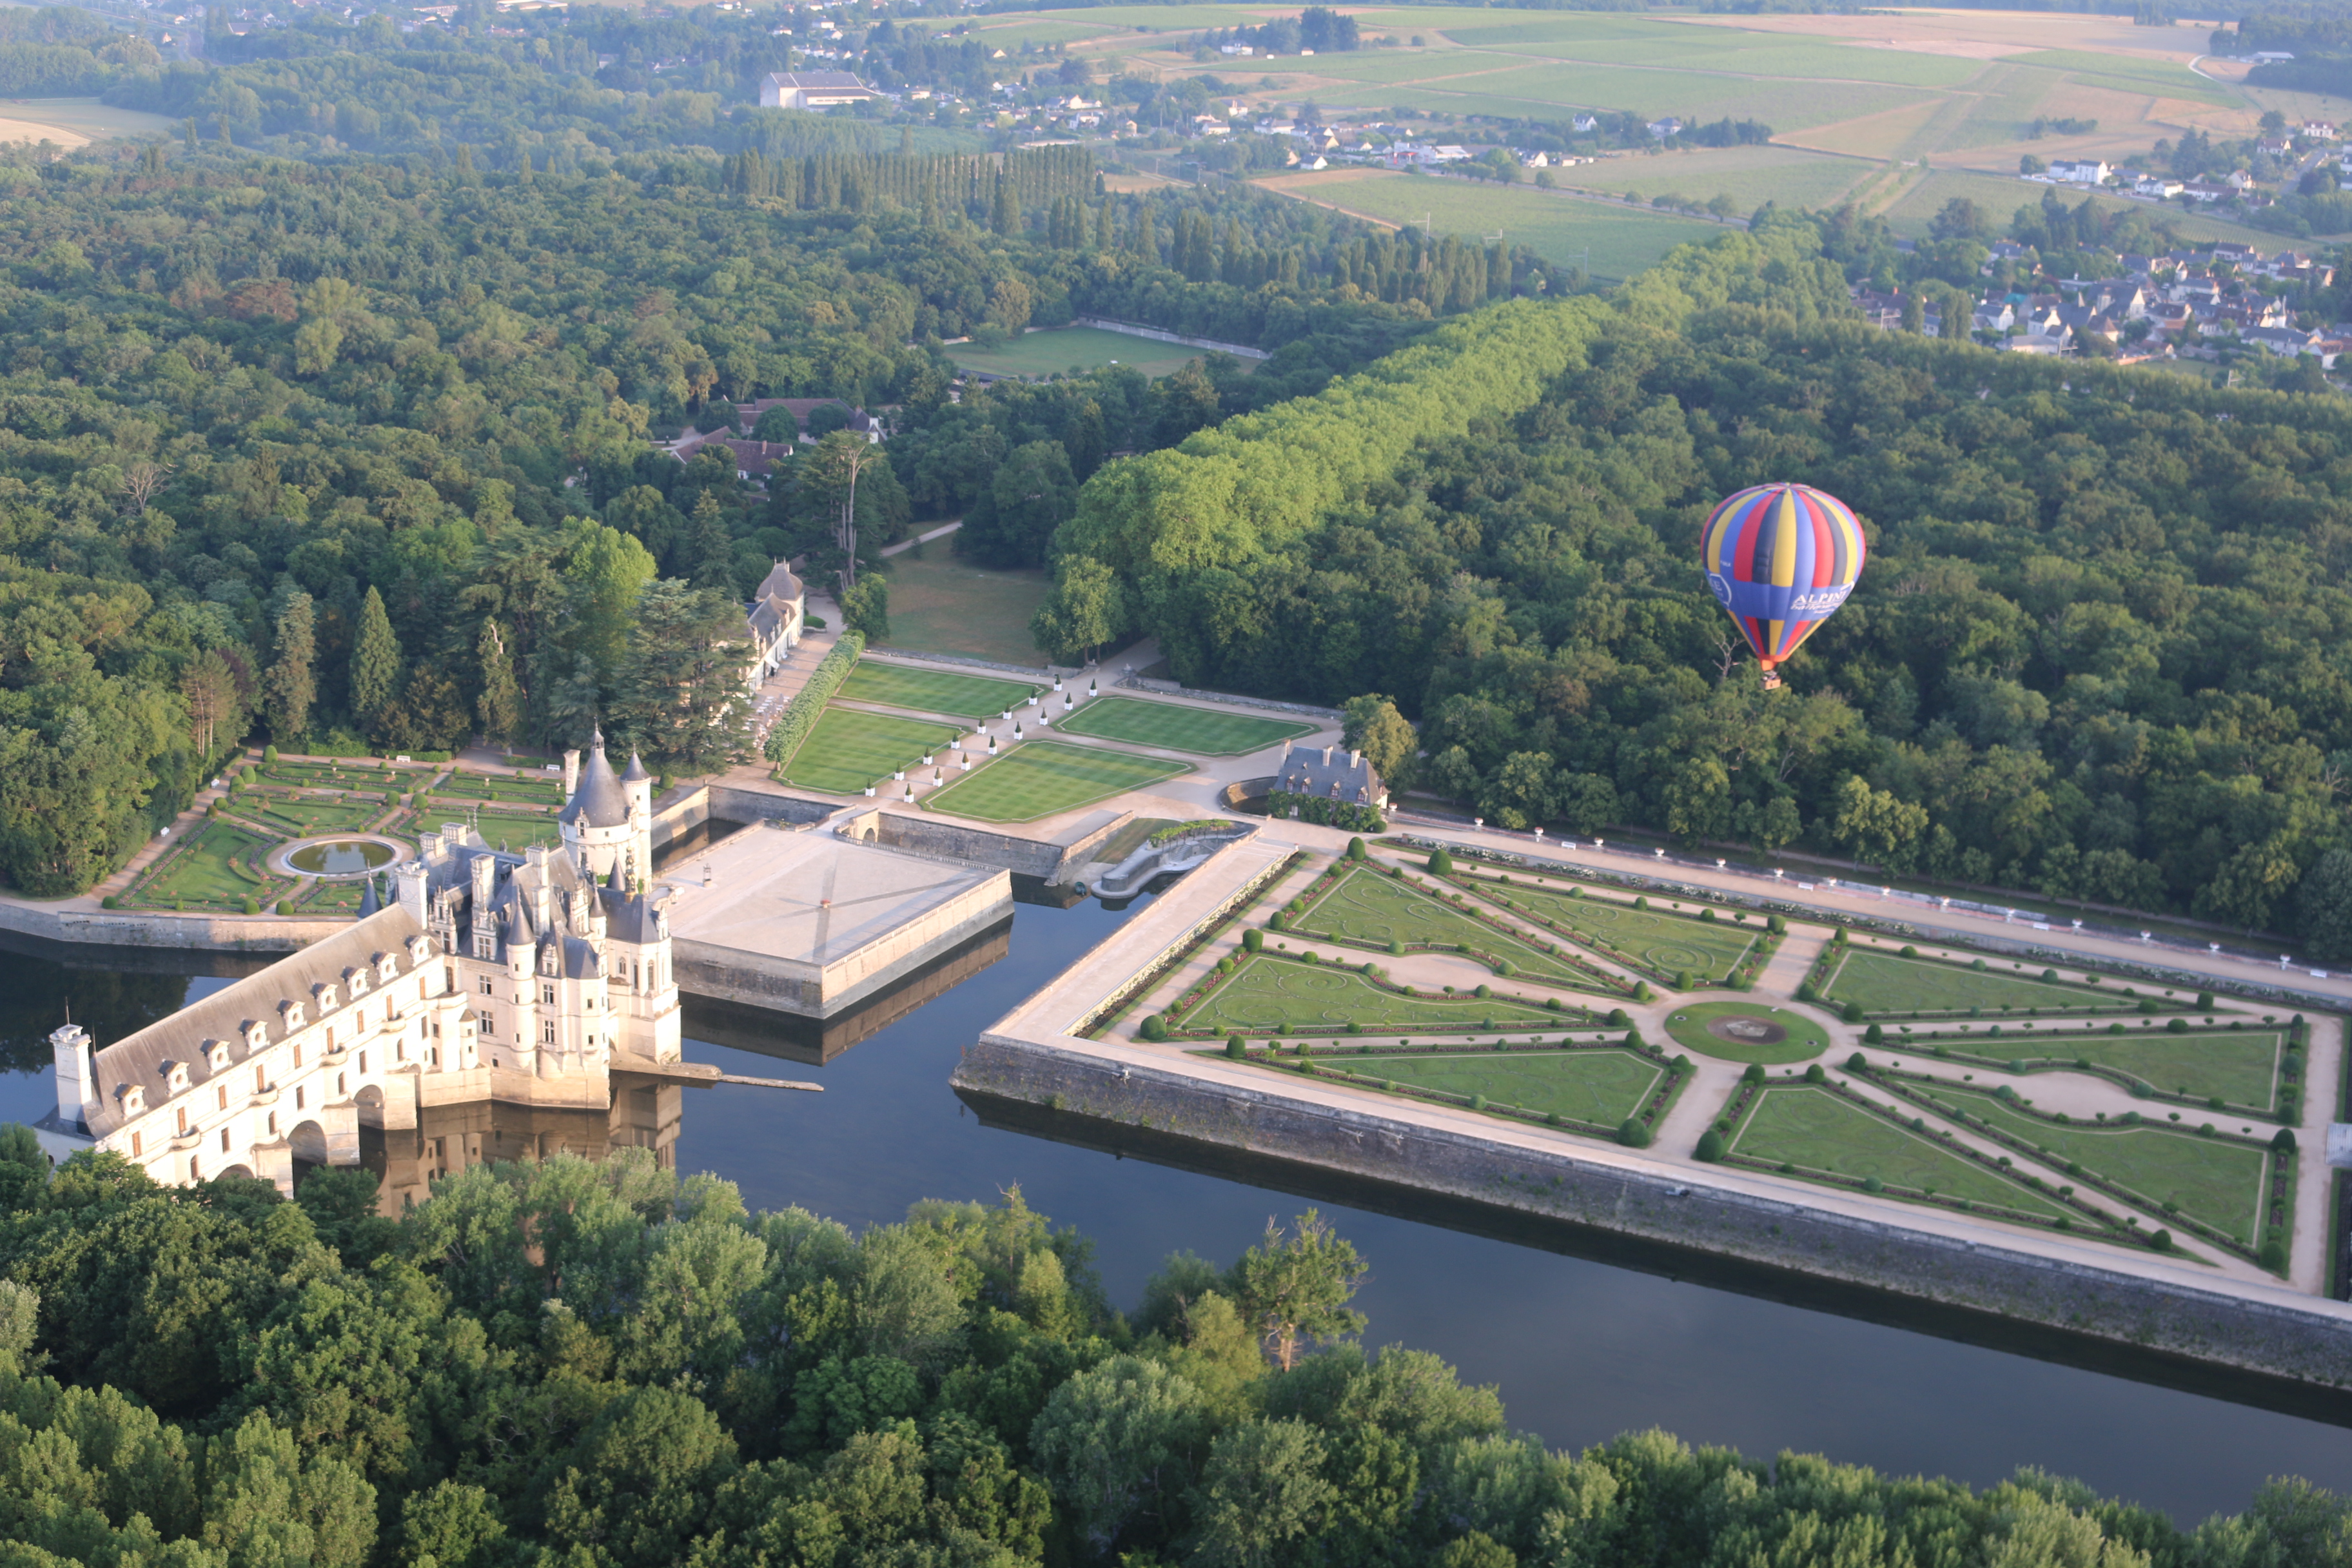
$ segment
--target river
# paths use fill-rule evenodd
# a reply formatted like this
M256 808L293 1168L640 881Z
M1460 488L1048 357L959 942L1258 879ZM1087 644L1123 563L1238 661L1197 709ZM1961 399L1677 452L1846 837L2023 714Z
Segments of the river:
M1340 1184L1310 1183L1279 1170L1155 1148L1136 1158L1086 1143L1108 1136L1089 1128L990 1126L947 1086L961 1046L1127 917L1089 900L1067 910L1024 903L1003 940L965 955L969 977L855 1044L818 1042L804 1024L689 1005L688 1057L752 1076L816 1079L822 1096L727 1085L686 1091L677 1163L736 1181L754 1208L797 1205L857 1226L897 1219L920 1197L990 1200L1017 1184L1033 1208L1090 1237L1112 1302L1130 1306L1160 1259L1179 1249L1229 1262L1276 1219L1317 1202L1372 1266L1358 1304L1369 1314L1368 1344L1404 1343L1442 1354L1470 1381L1499 1384L1513 1426L1574 1447L1648 1426L1763 1457L1788 1448L1898 1473L1942 1474L1985 1486L2025 1465L2078 1478L2104 1493L2162 1509L2184 1523L2242 1508L2265 1477L2297 1473L2335 1490L2352 1490L2352 1431L2309 1415L2352 1408L2346 1395L2282 1400L2270 1385L2131 1364L2118 1376L2106 1354L1974 1323L1924 1320L1875 1298L1822 1292L1765 1276ZM0 955L0 1120L31 1120L54 1101L46 1036L68 1007L103 1045L253 966L213 955L47 947Z

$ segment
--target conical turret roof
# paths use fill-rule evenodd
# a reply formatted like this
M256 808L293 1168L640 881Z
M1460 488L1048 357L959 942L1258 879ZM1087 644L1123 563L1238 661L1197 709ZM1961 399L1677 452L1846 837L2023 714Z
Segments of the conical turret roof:
M645 767L639 755L633 752L626 771L621 775L623 784L648 781L653 776Z
M565 823L581 822L592 827L612 827L625 825L629 815L626 795L606 755L601 728L593 736L591 752L573 795L563 809L560 819Z

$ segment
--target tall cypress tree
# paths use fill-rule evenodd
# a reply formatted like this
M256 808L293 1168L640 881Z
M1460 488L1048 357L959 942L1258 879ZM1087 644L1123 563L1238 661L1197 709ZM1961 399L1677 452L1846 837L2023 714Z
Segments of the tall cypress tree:
M274 742L291 743L306 732L316 693L315 668L316 635L314 607L310 595L297 592L289 598L276 625L275 659L265 677L266 708Z
M996 180L992 225L992 231L1001 237L1011 237L1020 230L1019 208L1009 180L1001 172Z
M351 664L350 692L352 712L373 731L379 730L391 707L400 681L401 651L377 587L370 585L362 608Z

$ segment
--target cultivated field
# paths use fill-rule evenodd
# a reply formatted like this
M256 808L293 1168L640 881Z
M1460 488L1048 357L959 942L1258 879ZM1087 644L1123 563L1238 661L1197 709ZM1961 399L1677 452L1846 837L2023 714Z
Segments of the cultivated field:
M1243 756L1315 731L1318 726L1310 722L1263 718L1246 714L1129 698L1104 696L1087 702L1058 723L1064 732L1210 756Z
M930 810L992 822L1027 822L1068 811L1191 771L1188 764L1103 749L1030 741L954 781L922 802Z

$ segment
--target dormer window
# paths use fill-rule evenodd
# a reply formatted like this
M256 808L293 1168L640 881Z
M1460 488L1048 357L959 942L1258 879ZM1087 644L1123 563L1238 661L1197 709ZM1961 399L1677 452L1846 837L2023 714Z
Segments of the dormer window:
M228 1046L224 1042L215 1041L209 1043L208 1060L213 1072L225 1071L230 1064L230 1055Z
M365 994L368 988L369 973L365 968L358 968L349 971L346 977L349 994L354 1000Z
M380 984L388 984L396 978L399 973L397 956L390 952L381 956L377 963L377 978Z
M145 1108L143 1089L134 1085L125 1085L118 1090L125 1117L134 1117L143 1114Z
M301 1028L304 1025L304 1005L298 1001L289 1001L282 1004L286 1029L289 1032Z
M247 1023L243 1032L248 1052L256 1052L265 1047L269 1040L266 1023L255 1021Z
M185 1063L167 1062L163 1065L168 1093L176 1094L185 1091L189 1086L189 1070Z
M332 1010L338 1005L336 987L331 984L322 984L313 988L321 1016Z

